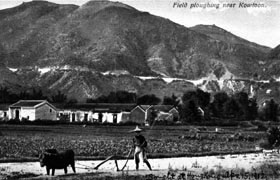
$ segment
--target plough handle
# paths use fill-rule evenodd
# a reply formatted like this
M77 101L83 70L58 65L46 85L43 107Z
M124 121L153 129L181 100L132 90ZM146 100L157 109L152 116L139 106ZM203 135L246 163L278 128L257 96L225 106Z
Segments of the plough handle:
M95 167L93 168L96 170L103 164L105 163L114 157L116 156L113 155L108 157L107 158Z
M123 171L127 164L129 157L131 154L133 150L133 149L132 147L128 155L125 163L121 170L122 171Z

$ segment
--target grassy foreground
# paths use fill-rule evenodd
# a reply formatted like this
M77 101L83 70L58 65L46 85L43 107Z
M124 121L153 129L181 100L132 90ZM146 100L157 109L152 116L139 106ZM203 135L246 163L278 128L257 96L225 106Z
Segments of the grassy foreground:
M132 145L132 141L133 133L128 132L136 127L134 126L93 126L89 125L85 127L81 125L51 125L47 126L31 125L14 125L0 124L0 130L1 134L0 139L0 162L23 161L36 161L39 153L44 149L49 148L55 148L61 151L67 149L73 149L76 155L76 159L103 159L108 156L115 155L126 157ZM153 127L142 127L146 130L142 133L148 139L149 152L149 156L155 158L181 156L188 156L211 155L230 153L241 153L255 150L255 146L259 144L265 137L265 132L259 131L248 131L244 129L233 127L223 128L223 132L215 133L215 127L170 126L155 126ZM202 129L198 133L197 129Z
M47 176L43 175L39 176L35 174L29 173L15 173L5 176L0 176L1 177L6 180L19 179L45 180L70 180L74 179L91 180L93 179L98 180L248 180L246 179L255 180L266 180L275 179L275 180L280 178L280 164L269 165L271 164L264 164L260 166L249 171L245 171L244 169L234 169L230 170L221 168L217 170L204 171L198 172L186 170L173 170L173 169L153 171L126 171L120 172L98 171L90 173L72 174L53 176Z

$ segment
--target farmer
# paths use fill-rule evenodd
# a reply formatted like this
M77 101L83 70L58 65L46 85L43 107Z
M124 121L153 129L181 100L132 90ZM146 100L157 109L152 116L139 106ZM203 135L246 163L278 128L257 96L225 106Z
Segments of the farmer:
M144 136L140 134L142 130L137 125L136 128L130 132L134 132L136 133L133 139L134 157L136 166L136 170L140 169L139 168L140 157L141 159L142 157L143 162L148 166L149 170L152 170L150 163L148 162L146 154L147 142Z

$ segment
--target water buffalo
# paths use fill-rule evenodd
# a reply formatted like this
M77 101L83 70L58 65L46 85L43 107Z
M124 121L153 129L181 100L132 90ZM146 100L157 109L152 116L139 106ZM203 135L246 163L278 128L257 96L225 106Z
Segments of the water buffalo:
M59 153L56 149L49 149L40 154L39 158L41 167L47 166L46 167L47 175L49 175L50 171L51 168L52 170L52 175L56 174L55 173L55 169L64 169L65 175L67 172L67 166L70 164L74 173L76 172L75 169L74 155L74 151L72 150L67 150L63 152Z

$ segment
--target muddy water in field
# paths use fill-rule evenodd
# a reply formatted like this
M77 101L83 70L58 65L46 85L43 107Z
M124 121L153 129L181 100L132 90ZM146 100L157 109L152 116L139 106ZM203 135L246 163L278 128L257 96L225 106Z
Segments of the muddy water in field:
M264 163L280 163L280 154L274 153L265 154L261 153L254 153L250 154L234 155L214 156L194 157L175 158L155 159L150 159L149 161L153 169L158 170L176 169L181 170L185 169L195 171L208 171L212 169L216 170L220 167L227 169L243 168L245 170L250 170L254 167L256 167ZM45 168L41 168L39 162L30 162L26 163L0 163L0 174L10 174L14 172L25 173L31 173L41 175L46 173ZM103 161L76 161L76 169L77 173L94 172L93 168L97 165ZM99 167L99 170L104 171L116 171L116 166L114 161L111 160ZM135 170L135 165L133 160L129 160L126 169L131 170ZM125 163L125 160L118 160L118 165L121 169ZM55 175L64 174L64 170L56 170ZM148 169L141 161L140 165L140 169ZM73 173L72 169L68 166L68 173Z

